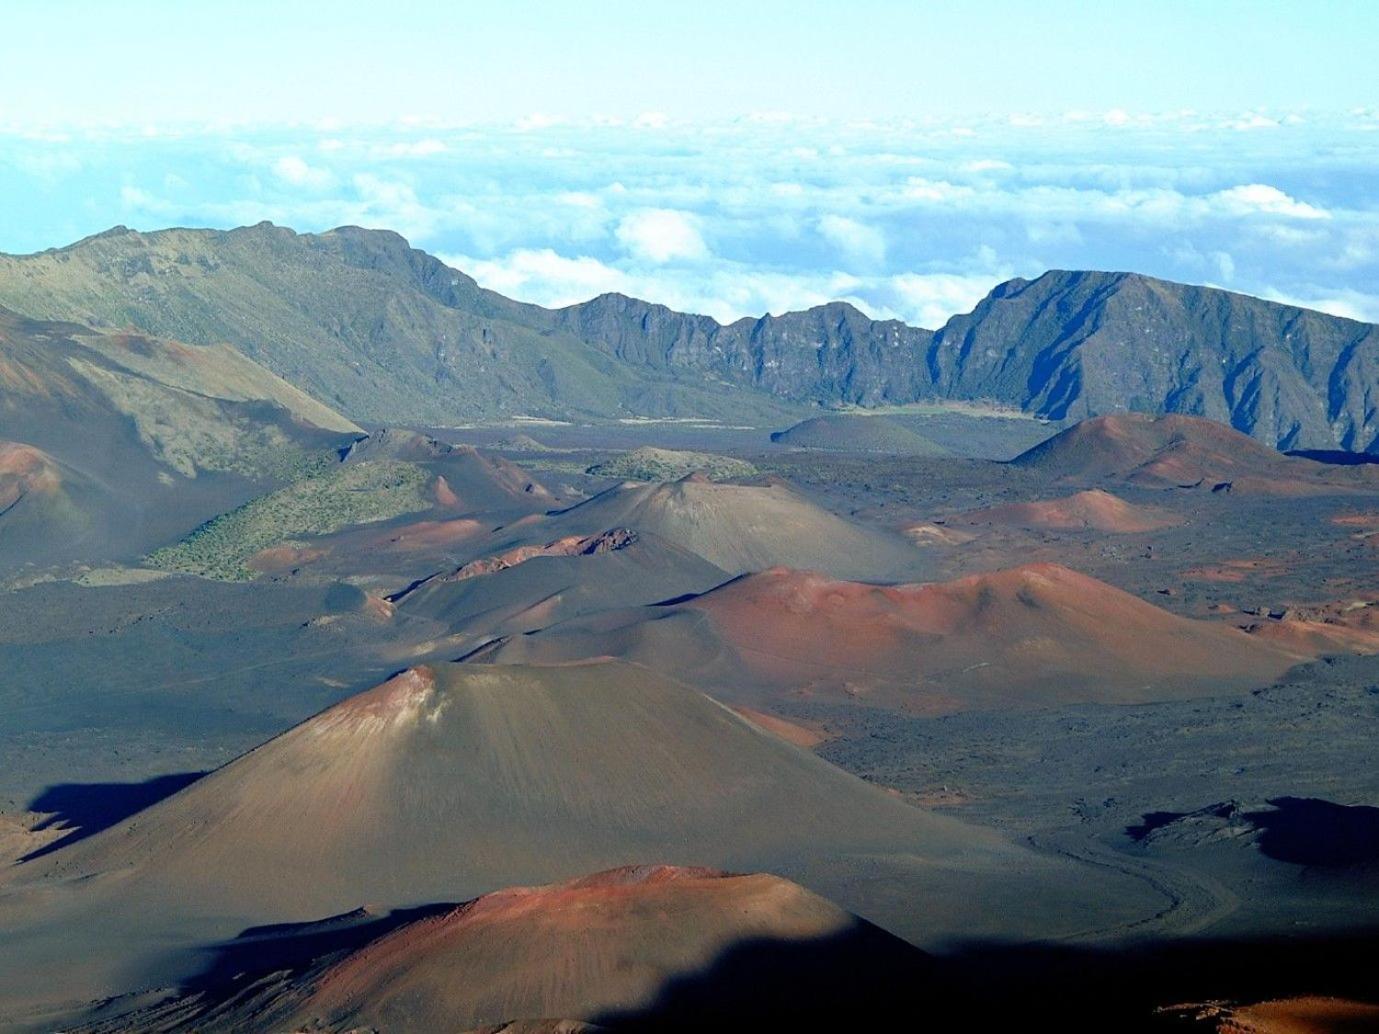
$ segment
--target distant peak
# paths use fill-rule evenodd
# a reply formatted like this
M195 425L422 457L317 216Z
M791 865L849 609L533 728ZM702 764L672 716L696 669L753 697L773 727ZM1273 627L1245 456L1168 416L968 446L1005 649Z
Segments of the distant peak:
M394 230L383 228L371 228L353 224L345 224L324 232L319 236L326 237L334 236L345 237L363 237L399 241L404 245L410 247L410 244L403 235Z
M95 241L118 238L128 236L138 236L138 232L122 224L118 224L100 232L90 235L64 247L56 249L59 253L80 248Z
M663 304L643 300L620 292L606 292L598 295L584 305L599 305L607 307L614 307L620 310L634 307L641 309L667 309Z
M836 299L815 307L816 310L832 312L843 312L865 316L865 313L854 304L848 301Z

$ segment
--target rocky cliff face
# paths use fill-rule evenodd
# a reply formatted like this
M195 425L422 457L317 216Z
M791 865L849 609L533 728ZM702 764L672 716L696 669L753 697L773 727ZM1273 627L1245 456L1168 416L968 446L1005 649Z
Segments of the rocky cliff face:
M32 316L138 329L203 344L227 341L315 397L354 418L382 423L435 424L515 414L554 416L706 416L784 422L807 404L879 404L935 399L986 399L1062 420L1127 410L1207 416L1283 449L1379 448L1379 327L1223 291L1171 283L1135 274L1057 271L1000 285L969 314L955 317L937 333L892 321L874 321L845 302L728 324L615 294L555 311L506 299L389 232L346 227L313 236L262 223L232 231L170 230L144 234L119 228L60 250L0 260L0 303Z
M933 333L895 321L874 321L849 304L839 302L777 316L741 319L725 326L708 317L682 314L659 305L611 294L557 312L557 325L622 361L663 370L697 370L789 400L805 402L845 402L866 405L928 397L933 393L924 360Z
M1120 410L1201 415L1234 427L1278 448L1372 448L1379 437L1379 327L1215 289L1177 284L1134 274L1053 271L1033 281L1015 280L999 286L968 315L955 317L935 336L926 359L936 394L956 398L990 397L1053 418L1082 418Z

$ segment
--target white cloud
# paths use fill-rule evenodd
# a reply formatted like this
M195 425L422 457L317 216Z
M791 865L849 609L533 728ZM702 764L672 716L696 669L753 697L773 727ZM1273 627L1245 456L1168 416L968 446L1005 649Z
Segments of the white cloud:
M1260 296L1268 300L1314 310L1332 315L1369 323L1379 323L1379 295L1366 293L1350 289L1343 289L1332 293L1284 292L1269 288L1260 291Z
M1278 120L1259 113L1247 113L1229 124L1232 129L1244 131L1262 129L1274 129L1279 128L1280 124Z
M348 223L396 229L420 248L475 258L494 287L552 305L613 289L725 318L848 298L872 313L930 325L964 307L1008 271L1030 276L1046 268L1134 269L1175 280L1220 283L1254 295L1268 290L1334 311L1375 318L1372 290L1379 273L1379 121L1373 109L1351 114L1310 113L1302 124L1281 111L1261 112L1281 128L1239 133L1234 124L1255 120L1253 111L1126 113L1127 123L1111 132L1100 109L1069 119L995 115L957 123L940 119L856 122L742 120L715 125L645 122L530 120L541 133L455 122L420 125L342 123L281 131L236 125L141 136L141 125L95 125L58 135L0 135L0 172L16 213L6 226L8 250L36 250L65 242L53 227L85 228L105 196L110 220L150 226L183 223L227 227L266 218L308 232ZM973 254L973 242L989 242L1000 257ZM952 136L954 127L977 131L975 140Z
M890 295L888 308L910 323L937 330L952 315L969 312L997 284L1012 277L1008 272L1003 274L960 274L940 273L928 274L908 273L889 277L880 287L880 296Z
M124 205L134 208L149 209L156 209L159 205L158 199L142 189L131 185L126 185L121 188L121 200Z
M886 252L885 236L877 229L846 217L831 214L823 216L816 226L820 234L849 258L862 264L874 266L884 263Z
M386 157L398 157L421 158L432 156L446 152L448 148L444 142L435 138L425 138L420 140L402 141L380 146L376 151L379 156Z
M1241 214L1263 213L1301 219L1330 219L1330 213L1325 210L1295 199L1280 189L1266 184L1253 183L1233 187L1216 193L1210 198L1223 208Z
M515 128L523 132L545 130L560 125L563 121L560 117L538 112L524 116L516 121Z
M551 307L560 307L589 299L603 293L629 290L631 282L625 273L594 258L584 256L572 258L561 256L550 248L540 249L518 249L499 259L477 259L456 255L439 256L446 264L468 273L486 287L512 297Z
M1272 245L1296 249L1304 249L1325 244L1330 238L1324 228L1320 228L1317 220L1302 224L1262 223L1250 227L1251 233Z
M48 183L54 183L62 177L80 171L83 166L82 159L67 148L55 148L23 152L14 157L15 164L30 176Z
M401 181L385 179L373 174L361 174L354 177L354 185L358 194L358 202L344 206L344 210L351 212L365 225L393 229L414 240L425 240L441 222L442 214L437 208L422 201L411 184Z
M990 159L979 159L965 162L961 166L962 171L972 173L995 172L1005 172L1012 171L1014 166L1004 160Z
M486 260L460 255L440 255L444 262L473 276L483 286L521 300L550 307L563 307L612 291L666 305L679 311L709 315L724 324L740 318L795 311L840 300L852 303L875 318L896 318L912 324L936 328L954 314L969 311L993 286L1014 274L990 265L995 256L981 250L972 260L995 271L976 273L911 273L864 276L838 271L797 273L757 269L728 261L700 267L613 265L588 256L566 257L550 249L520 249Z
M1025 225L1025 236L1029 243L1044 246L1080 246L1085 238L1076 223L1070 221L1048 222L1031 221Z
M556 195L555 201L575 207L590 209L600 207L601 202L597 195L588 192L572 191L567 191Z
M287 155L274 162L272 168L275 175L280 179L292 185L316 189L323 189L331 185L335 177L327 170L311 166L304 159L297 155Z
M551 307L565 306L612 291L667 305L679 311L705 314L725 323L741 317L784 312L842 298L861 282L844 274L799 275L757 270L730 263L694 268L663 266L621 268L587 256L565 257L549 249L518 249L502 256L483 260L460 255L441 255L444 262L473 276L483 286L522 300Z
M920 177L912 177L907 180L902 192L904 198L915 201L949 203L976 197L977 192L974 188L945 181L935 181Z
M668 209L645 209L631 213L622 219L616 229L616 237L631 254L655 263L664 263L676 260L698 260L708 256L708 250L698 228L698 219L692 214L684 211Z

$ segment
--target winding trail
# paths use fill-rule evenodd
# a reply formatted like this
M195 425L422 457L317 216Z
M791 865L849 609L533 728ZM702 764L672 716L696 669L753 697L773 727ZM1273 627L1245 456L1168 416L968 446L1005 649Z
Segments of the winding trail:
M1236 912L1241 904L1237 895L1220 882L1205 874L1174 865L1133 857L1108 847L1092 837L1075 829L1042 833L1028 837L1027 843L1035 850L1083 864L1115 871L1147 883L1166 899L1167 905L1158 912L1130 923L1068 935L1060 939L1091 943L1100 943L1132 938L1158 938L1190 936L1204 931Z

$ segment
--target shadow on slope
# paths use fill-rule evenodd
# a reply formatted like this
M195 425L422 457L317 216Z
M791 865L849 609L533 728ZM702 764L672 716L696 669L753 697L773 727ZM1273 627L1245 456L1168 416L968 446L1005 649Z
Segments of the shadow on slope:
M183 992L213 997L239 985L247 976L257 980L266 974L282 971L303 971L319 960L361 948L408 924L445 914L457 907L455 903L433 903L381 911L365 906L342 914L308 922L274 924L247 928L233 939L210 948L211 960L204 972L186 984Z
M860 923L834 934L802 941L768 937L743 940L725 949L699 971L669 977L653 1001L642 1008L610 1012L589 1017L596 1026L613 1030L684 1031L840 1030L886 1029L900 1016L942 1024L945 1017L956 1019L959 1012L933 976L931 960L916 952L911 955L897 953L895 938L871 924Z
M565 1018L616 1031L975 1029L1148 1032L1193 1028L1208 1014L1184 1003L1245 1003L1328 995L1344 1002L1375 1002L1371 960L1379 942L1379 929L1346 936L1318 935L1156 941L1116 948L1044 943L968 942L939 957L897 948L896 939L870 924L858 923L832 933L805 938L766 936L737 939L690 971L669 974L645 1005ZM121 1001L106 1003L73 1031L102 1034L136 1030L242 1032L294 1015L320 980L353 958L376 954L387 936L402 933L409 924L436 922L448 906L433 905L376 915L362 910L314 923L250 930L216 949L203 975L184 985L174 997L151 1007L111 1016ZM352 1028L355 1016L341 1013L311 1028L338 1032ZM409 1031L427 1028L404 1022L389 1030ZM1364 1030L1366 1025L1327 1029Z
M50 785L27 806L29 810L47 816L35 828L36 832L60 827L67 831L65 836L21 858L21 862L40 857L106 829L170 796L205 775L204 770L163 775L136 783L75 783Z
M1268 856L1277 860L1305 865L1344 866L1379 862L1379 808L1364 806L1346 806L1315 798L1280 797L1268 800L1274 810L1251 813L1248 817L1261 832L1260 850Z
M1150 942L1118 950L1072 945L972 942L935 961L935 983L945 988L954 1003L962 1003L968 1021L980 1017L972 1029L1054 1029L1062 1031L1128 1032L1218 1028L1196 1025L1183 1003L1240 1003L1318 995L1359 1002L1376 1001L1372 959L1379 942L1379 928L1348 935L1310 934L1252 938L1208 938ZM1340 1027L1335 1030L1362 1030L1370 1027Z
M254 928L209 949L210 963L169 998L129 1010L137 995L102 1004L86 1017L88 1032L193 1030L207 1034L264 1029L425 1031L557 1018L618 1030L850 1029L901 1014L932 1015L945 997L931 978L932 960L914 947L773 876L738 877L651 866L593 876L555 888L513 888L460 905L428 905L380 913L363 908L315 922ZM712 885L723 879L728 886L721 901Z
M1379 453L1351 452L1340 450L1332 450L1313 449L1309 450L1294 450L1286 452L1287 456L1311 460L1316 462L1344 466L1379 464Z
M1254 833L1259 850L1270 859L1298 865L1339 868L1379 863L1379 808L1361 805L1348 806L1317 798L1284 796L1268 799L1266 809L1247 810L1234 801L1220 803L1192 812L1147 812L1140 823L1126 828L1126 834L1135 841L1142 842L1185 821L1218 821L1222 824L1244 824Z

